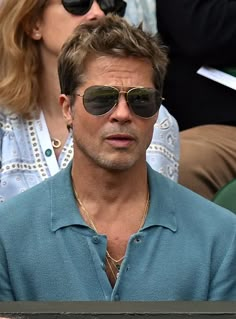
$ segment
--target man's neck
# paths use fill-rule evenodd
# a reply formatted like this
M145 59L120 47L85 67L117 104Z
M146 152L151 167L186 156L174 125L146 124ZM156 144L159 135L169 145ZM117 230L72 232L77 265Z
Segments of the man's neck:
M145 162L141 164L137 163L131 168L124 171L109 171L101 168L81 167L80 163L72 166L72 177L75 189L80 199L84 204L85 206L89 207L94 218L98 216L101 220L103 214L105 219L110 218L113 220L117 218L117 212L124 211L124 207L129 207L129 205L135 207L137 203L142 203L146 201L148 187L147 174L147 167ZM108 215L108 209L110 213Z

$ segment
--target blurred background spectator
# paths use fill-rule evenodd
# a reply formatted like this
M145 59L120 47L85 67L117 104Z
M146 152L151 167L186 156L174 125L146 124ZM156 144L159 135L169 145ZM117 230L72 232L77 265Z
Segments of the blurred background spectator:
M18 194L48 178L67 166L73 155L73 144L72 137L66 126L58 101L60 91L57 72L57 57L62 45L78 24L102 17L104 13L113 12L123 15L126 3L121 0L104 0L89 2L87 7L81 8L79 1L72 2L67 0L59 1L47 0L1 0L2 4L0 15L0 102L1 107L0 116L0 202ZM147 159L153 168L174 180L177 180L178 174L179 146L179 133L175 119L169 115L166 109L162 108L154 130L153 140L147 152Z
M73 155L73 144L72 137L66 126L58 100L60 92L57 71L57 58L62 45L78 24L100 18L105 15L97 1L89 2L82 7L77 1L73 2L66 0L61 1L45 0L2 0L0 15L0 101L1 108L0 119L0 201L4 201L48 178L67 166ZM116 8L122 9L123 0L103 0L102 5L104 11L117 11Z
M236 90L199 74L198 70L203 66L208 66L218 69L232 68L236 67L236 26L235 22L236 12L236 1L220 0L156 0L156 9L158 30L164 42L169 48L169 56L170 62L164 87L165 106L178 122L181 132L180 170L179 175L179 182L184 185L209 199L225 184L236 176L236 109L235 105L236 99Z

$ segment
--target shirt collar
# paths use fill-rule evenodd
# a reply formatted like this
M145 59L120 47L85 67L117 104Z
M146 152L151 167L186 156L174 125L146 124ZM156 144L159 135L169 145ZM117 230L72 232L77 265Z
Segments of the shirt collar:
M162 226L167 228L176 233L177 228L177 224L176 215L175 215L173 198L171 197L172 191L173 193L172 187L174 186L174 182L163 176L155 171L148 165L148 178L150 197L150 202L148 214L143 229L153 226Z
M71 171L72 161L67 167L50 179L50 189L52 201L51 204L51 227L53 232L60 228L72 225L79 225L87 227L87 226L80 214L74 195L71 180ZM148 178L150 197L150 203L147 217L143 229L155 226L162 226L168 228L174 232L177 230L177 223L174 208L173 200L171 197L173 182L164 177L155 171L148 165Z
M87 226L80 214L74 195L71 180L71 170L72 162L70 162L68 166L57 174L49 180L51 181L50 188L52 201L51 204L51 225L52 231L56 231L60 228L72 225L78 225Z

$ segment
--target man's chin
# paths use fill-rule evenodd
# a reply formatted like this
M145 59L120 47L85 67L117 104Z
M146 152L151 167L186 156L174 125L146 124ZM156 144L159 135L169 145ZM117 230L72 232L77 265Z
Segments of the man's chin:
M100 163L100 167L109 171L114 171L112 172L119 171L117 172L125 171L129 169L134 166L134 165L136 161L132 160L126 161L119 161L111 160L109 161L103 161Z

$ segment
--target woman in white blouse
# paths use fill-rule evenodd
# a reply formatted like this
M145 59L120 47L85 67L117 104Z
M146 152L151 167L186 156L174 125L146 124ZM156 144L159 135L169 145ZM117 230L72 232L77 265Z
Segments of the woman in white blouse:
M0 108L0 203L35 185L56 173L61 169L67 166L73 155L73 146L72 135L67 128L58 102L59 88L57 69L57 58L62 45L78 24L102 17L106 12L119 10L119 14L123 14L124 8L122 0L112 1L83 1L83 7L78 0L2 0L0 15ZM176 180L178 169L178 131L175 119L163 108L160 112L162 116L156 126L154 134L155 139L148 151L148 157L151 165L164 174ZM110 3L110 8L105 7Z

